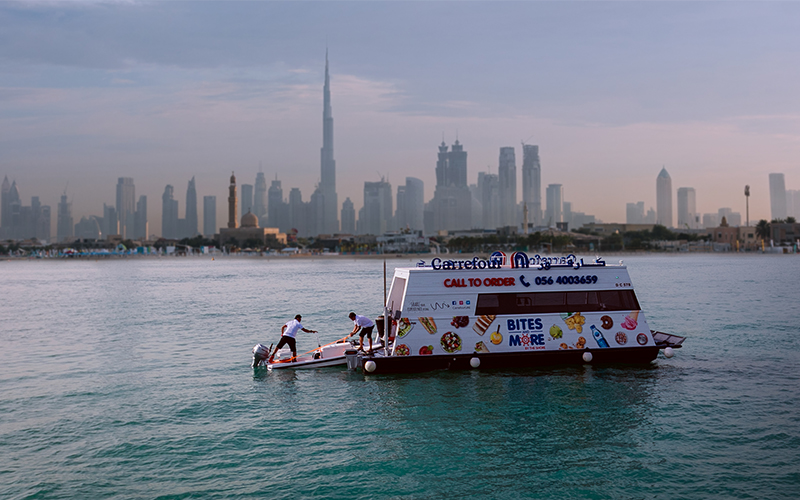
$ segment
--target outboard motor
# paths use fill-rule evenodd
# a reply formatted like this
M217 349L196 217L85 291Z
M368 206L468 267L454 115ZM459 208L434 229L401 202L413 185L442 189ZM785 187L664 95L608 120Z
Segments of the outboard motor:
M348 370L354 371L358 369L360 361L356 348L348 348L345 352L346 361Z
M266 347L261 344L257 344L252 348L253 356L252 366L253 368L257 367L269 357L270 349Z

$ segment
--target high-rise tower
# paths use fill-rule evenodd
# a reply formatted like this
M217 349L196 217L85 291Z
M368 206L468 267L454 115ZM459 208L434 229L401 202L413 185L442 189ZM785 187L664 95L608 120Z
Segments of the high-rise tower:
M673 227L673 215L672 192L671 177L663 166L657 178L657 223L668 228Z
M517 219L516 174L515 151L513 147L500 147L498 175L499 183L500 221L503 226L518 226Z
M320 182L313 197L317 203L321 204L322 210L316 210L312 208L312 212L321 215L321 220L313 221L319 232L332 234L339 231L338 206L336 187L336 164L334 158L333 135L333 122L330 93L330 84L328 56L326 49L325 80L323 90L323 144L321 150L321 173Z
M198 229L199 222L198 219L198 211L195 179L194 175L188 184L186 197L185 226L184 237L193 237L199 234Z
M230 179L228 203L228 223L227 227L234 229L238 227L237 206L236 181L233 171Z
M769 173L770 204L771 208L771 218L780 220L787 218L787 200L784 175L783 173Z
M135 198L135 186L132 178L120 177L116 188L116 209L119 222L119 233L124 238L130 239L134 238L135 210L136 199Z
M534 225L538 225L542 223L541 193L541 169L538 145L523 144L522 186L522 191L523 203L528 207L529 213L529 219Z

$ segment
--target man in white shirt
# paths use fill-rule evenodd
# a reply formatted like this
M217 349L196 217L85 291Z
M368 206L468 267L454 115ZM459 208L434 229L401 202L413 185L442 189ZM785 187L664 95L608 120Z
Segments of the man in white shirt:
M364 338L366 335L369 340L369 353L372 354L372 332L374 328L374 322L365 316L358 315L354 312L350 312L349 317L354 323L354 328L349 336L351 337L359 331L360 343L359 350L363 351L364 343Z
M317 333L317 331L305 329L300 322L301 320L301 315L297 314L294 319L282 326L281 332L282 334L280 341L270 357L268 362L273 363L274 354L281 349L284 345L288 345L290 347L292 354L291 362L295 362L297 357L296 346L296 342L295 338L297 331L301 330L307 333Z

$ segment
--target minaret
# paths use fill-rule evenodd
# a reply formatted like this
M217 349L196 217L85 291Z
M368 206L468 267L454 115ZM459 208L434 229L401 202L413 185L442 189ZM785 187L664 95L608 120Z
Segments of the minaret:
M229 195L228 199L229 205L229 213L228 228L236 229L238 225L237 220L237 206L236 183L236 179L233 171L230 178Z
M323 220L316 221L319 232L334 233L339 231L338 210L338 205L336 189L336 165L333 150L333 122L330 93L330 83L328 53L326 48L325 80L323 90L323 144L321 150L321 174L318 192L323 195L322 200L323 207L322 214Z

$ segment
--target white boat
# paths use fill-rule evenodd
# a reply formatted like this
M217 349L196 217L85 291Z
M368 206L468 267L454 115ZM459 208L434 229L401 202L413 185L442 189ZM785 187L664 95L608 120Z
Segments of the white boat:
M521 251L508 256L497 251L487 259L444 260L437 257L429 262L421 261L416 268L396 268L385 306L387 313L397 321L396 336L386 356L347 355L349 368L378 373L415 372L439 369L457 369L529 367L557 364L651 363L662 348L670 358L685 338L651 330L634 291L627 269L624 265L607 265L600 258L588 264L572 255L564 257L529 257Z
M253 347L253 367L266 366L268 370L283 369L304 369L342 366L346 365L346 354L349 350L354 354L359 353L351 342L345 340L341 340L318 348L310 352L298 356L293 360L291 351L287 346L273 353L270 352L271 348L267 348L260 344ZM381 342L373 343L373 355L381 355L383 351ZM273 356L272 362L268 362L271 354Z

